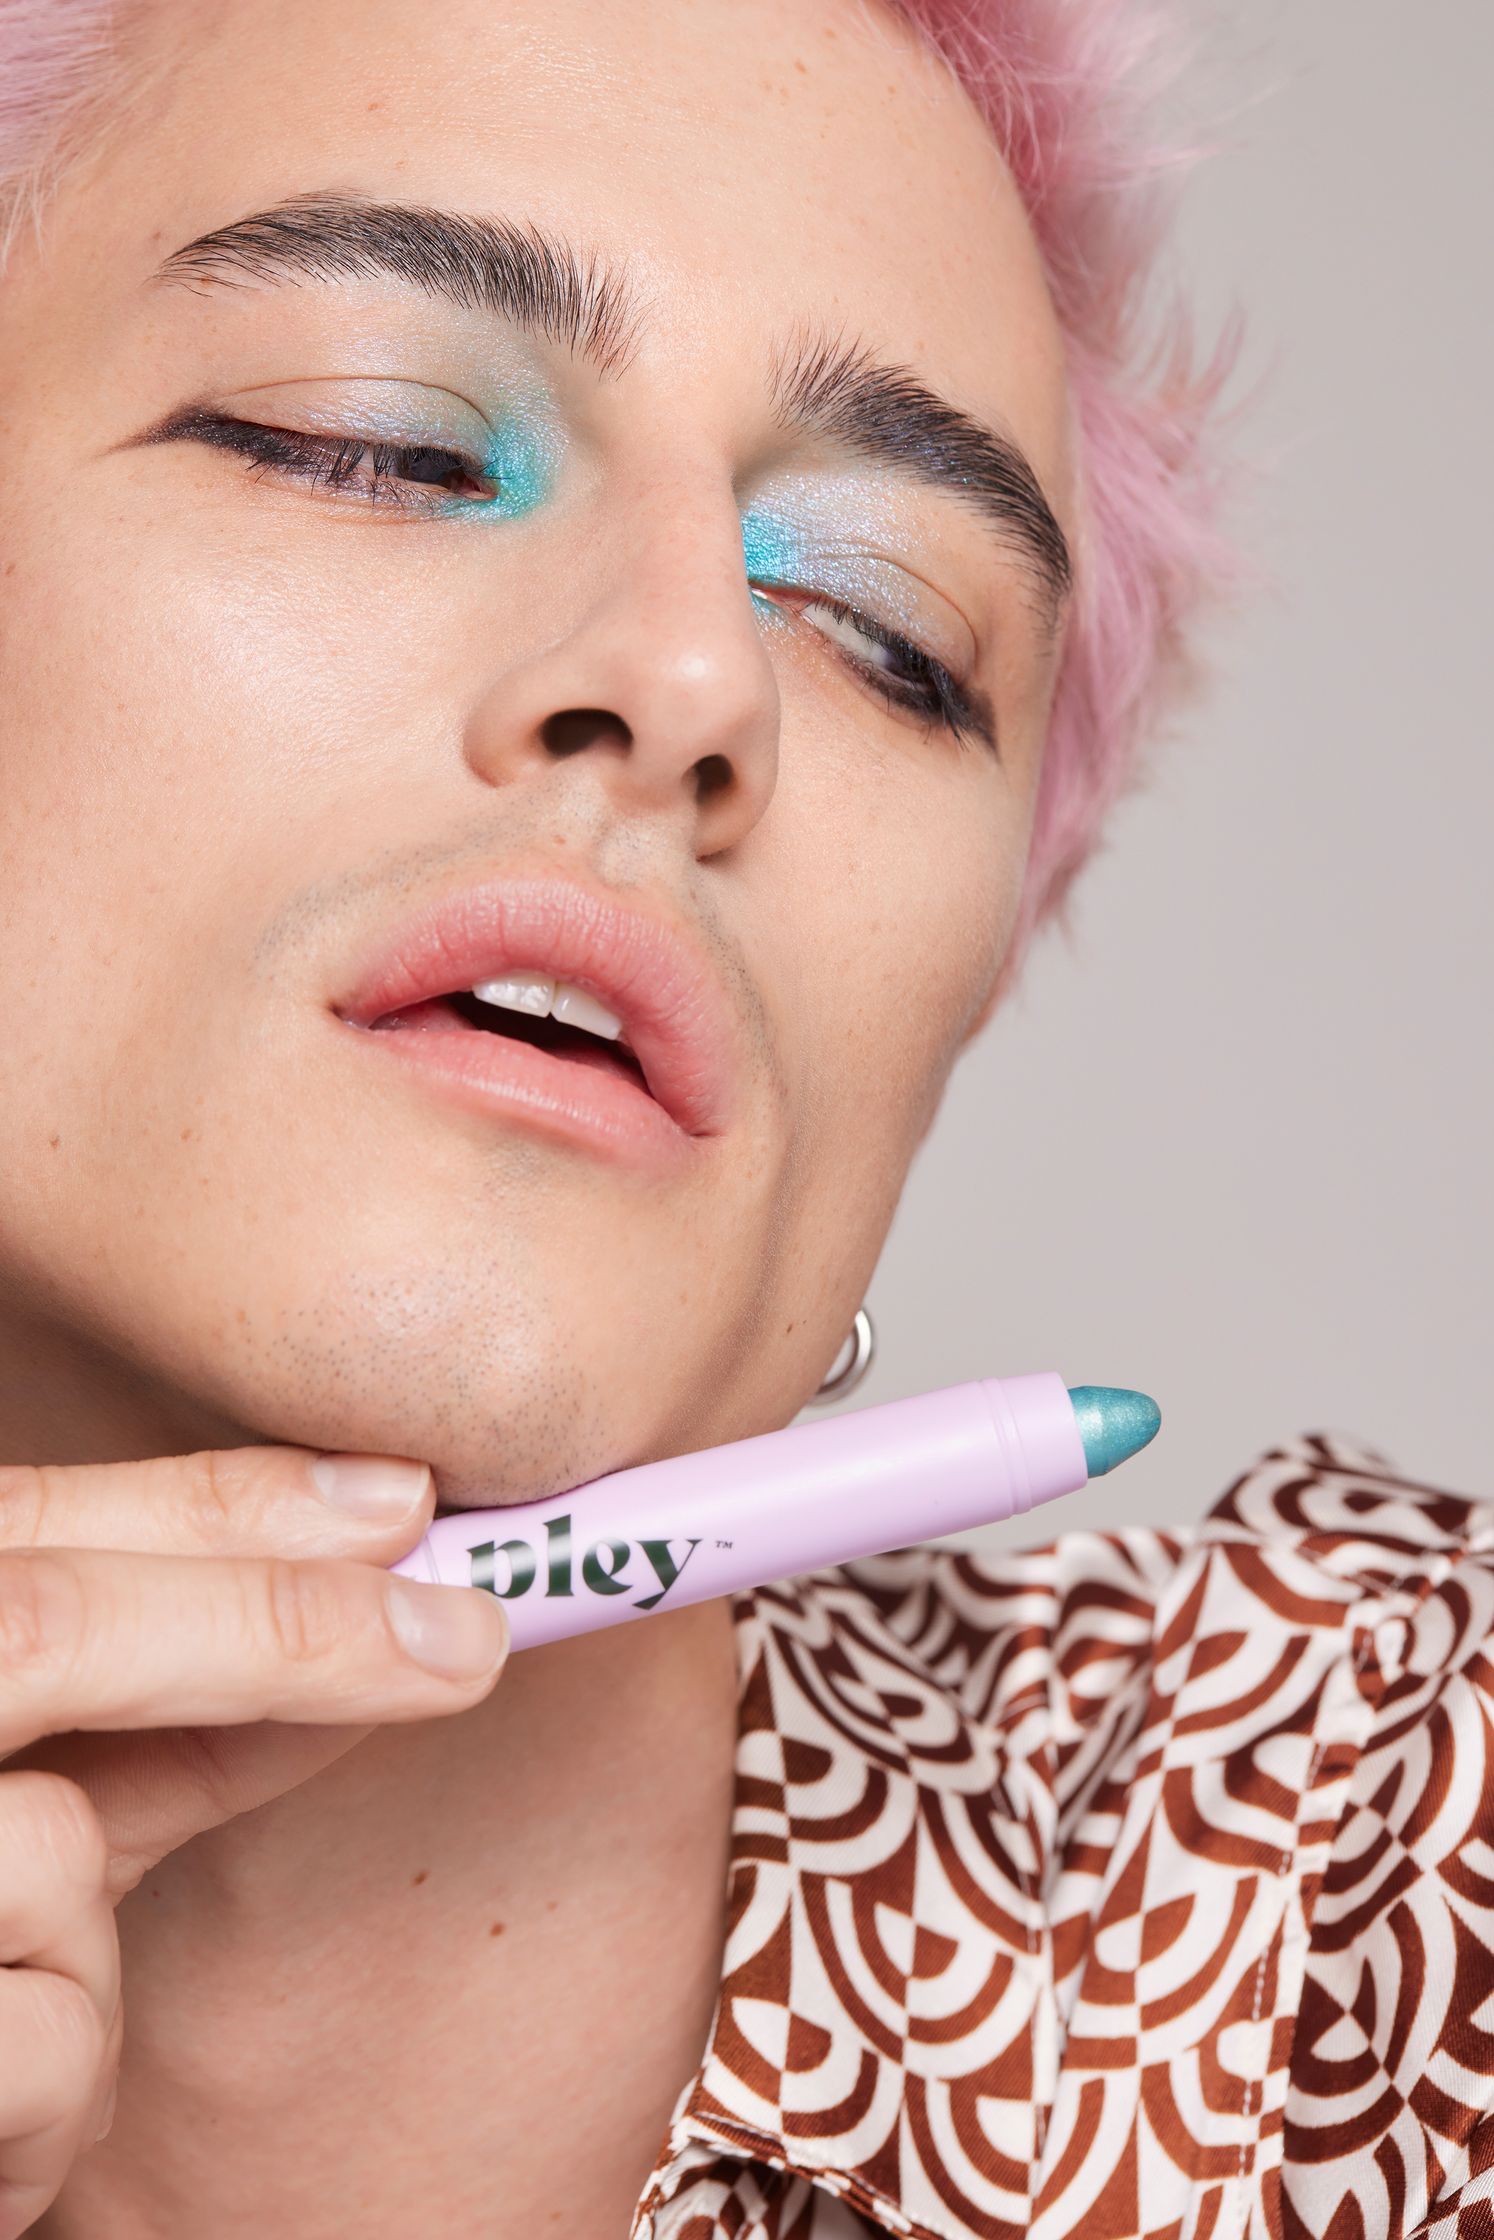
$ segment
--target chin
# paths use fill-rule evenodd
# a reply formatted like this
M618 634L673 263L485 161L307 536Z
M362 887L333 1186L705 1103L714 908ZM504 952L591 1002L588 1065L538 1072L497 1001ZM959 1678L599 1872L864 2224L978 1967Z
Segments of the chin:
M466 1509L526 1502L603 1474L646 1450L651 1428L639 1419L638 1395L660 1387L651 1363L639 1359L600 1364L584 1330L573 1346L575 1317L518 1313L469 1316L422 1313L408 1296L403 1313L368 1314L347 1297L251 1317L230 1357L230 1389L220 1382L222 1359L201 1364L215 1401L257 1438L327 1451L397 1455L429 1463L434 1473L438 1504ZM635 1402L619 1406L616 1395L632 1393Z
M717 1409L747 1340L733 1322L720 1333L701 1293L671 1266L668 1281L650 1282L645 1256L573 1251L564 1236L539 1244L519 1222L493 1217L470 1217L458 1236L386 1221L376 1237L291 1238L279 1262L280 1284L246 1292L218 1317L194 1308L181 1385L198 1382L256 1437L327 1450L406 1456L432 1466L437 1502L449 1510L511 1505L549 1496L656 1456L711 1443Z

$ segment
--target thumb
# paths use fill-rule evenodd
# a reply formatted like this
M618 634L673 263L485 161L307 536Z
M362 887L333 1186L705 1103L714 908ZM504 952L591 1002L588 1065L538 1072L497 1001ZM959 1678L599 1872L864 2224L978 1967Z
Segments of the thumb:
M109 1847L108 1893L116 1904L166 1855L197 1836L285 1794L335 1762L374 1731L377 1724L320 1726L263 1721L238 1725L168 1728L122 1734L80 1731L36 1743L6 1760L6 1770L25 1765L62 1774L86 1791L98 1815Z

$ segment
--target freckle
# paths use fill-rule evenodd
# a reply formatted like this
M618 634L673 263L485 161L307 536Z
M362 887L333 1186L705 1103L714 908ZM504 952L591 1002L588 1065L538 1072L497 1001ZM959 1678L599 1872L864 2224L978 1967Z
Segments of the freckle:
M489 1933L490 1937L497 1937L504 1933L506 1925L501 1922L496 1922L491 1925Z
M552 1899L546 1902L546 1910L552 1912L557 1910L558 1901Z
M5 565L3 573L7 578L15 574L18 563L14 559Z
M412 1887L418 1887L426 1882L429 1874L429 1870L421 1870L412 1877Z
M796 57L795 64L795 69L800 74L808 74L808 65L801 59Z
M185 1127L180 1132L180 1141L185 1142L191 1140L196 1132L190 1127Z

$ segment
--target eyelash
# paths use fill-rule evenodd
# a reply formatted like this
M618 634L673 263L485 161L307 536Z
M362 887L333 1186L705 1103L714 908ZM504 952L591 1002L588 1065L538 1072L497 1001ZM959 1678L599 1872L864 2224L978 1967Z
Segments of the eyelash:
M414 463L446 462L448 472L459 472L475 483L491 483L483 468L458 452L438 446L394 444L373 439L317 437L232 418L198 413L183 433L246 457L250 473L285 472L318 487L347 488L366 454L372 461L372 479L362 486L370 503L409 508L411 499L386 495L391 481L429 490L431 497L413 500L416 512L437 513L444 510L438 482L420 483L405 471ZM893 654L908 673L902 680L838 647L838 657L894 709L940 726L962 743L968 733L978 735L995 747L994 735L974 701L944 667L913 642L847 603L816 591L804 603L820 606Z
M443 461L475 483L490 482L483 468L461 453L439 446L394 444L375 439L319 437L226 417L198 414L184 433L247 457L251 475L274 471L288 473L317 486L348 487L365 455L372 456L373 478L362 486L371 504L395 505L409 511L411 499L386 495L389 482L421 485L405 469L415 462ZM430 497L413 500L415 511L436 512L443 508L438 484L426 482Z
M994 744L973 701L947 670L915 643L850 604L816 591L802 603L821 607L894 655L911 674L900 680L874 664L862 662L844 648L833 649L876 692L895 709L938 724L962 743L966 733L974 733Z

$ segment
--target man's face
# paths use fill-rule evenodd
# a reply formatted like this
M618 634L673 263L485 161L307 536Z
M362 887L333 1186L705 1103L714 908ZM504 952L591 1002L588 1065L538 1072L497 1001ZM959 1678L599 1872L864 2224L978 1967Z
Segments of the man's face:
M1020 447L1059 521L1073 528L1063 363L1054 317L1018 199L976 114L891 17L832 0L154 0L139 34L168 67L62 188L40 253L25 233L0 293L0 856L3 860L0 1308L12 1337L47 1326L149 1397L151 1433L184 1447L254 1437L428 1459L445 1504L527 1499L612 1468L786 1421L824 1372L868 1283L911 1156L1006 953L1020 889L1057 653L1028 532L1001 527L964 438L908 417L908 387L858 370L901 368ZM709 1125L607 1139L501 1089L459 1089L395 1030L349 1018L349 998L411 922L473 893L555 878L663 924L710 975L725 1032L725 1072ZM303 218L293 277L239 248L158 267L191 242L298 197L455 212L508 230L503 285L463 303L384 268L366 225L330 274ZM570 317L561 243L602 288L615 334ZM127 1441L125 1400L107 1430L58 1426L56 1447ZM267 456L263 428L302 439Z

